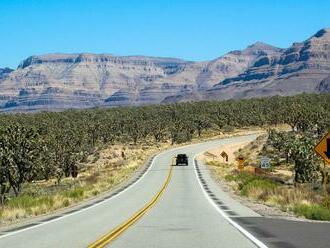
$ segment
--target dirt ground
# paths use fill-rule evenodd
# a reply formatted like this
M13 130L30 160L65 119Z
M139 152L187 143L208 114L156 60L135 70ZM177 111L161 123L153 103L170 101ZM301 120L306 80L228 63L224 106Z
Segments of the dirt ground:
M223 152L227 153L228 157L228 159L227 163L230 164L232 163L236 163L234 152L238 151L241 147L242 148L248 144L250 143L248 142L241 142L239 143L231 144L218 147L211 149L206 152L205 152L198 157L199 160L221 160L219 161L226 163L225 158L222 157L221 154Z

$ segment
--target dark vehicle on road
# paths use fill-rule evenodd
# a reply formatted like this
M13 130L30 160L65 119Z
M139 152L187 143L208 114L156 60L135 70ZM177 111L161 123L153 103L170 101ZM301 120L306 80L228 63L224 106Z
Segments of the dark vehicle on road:
M178 154L176 157L176 164L177 166L181 165L188 166L188 156L185 154Z

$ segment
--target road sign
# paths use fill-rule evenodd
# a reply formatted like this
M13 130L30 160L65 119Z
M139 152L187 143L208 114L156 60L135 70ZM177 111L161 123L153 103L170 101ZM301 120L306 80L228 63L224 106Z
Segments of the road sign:
M224 151L221 152L223 153L219 154L224 158L227 163L228 161L228 154Z
M269 168L270 166L270 159L267 157L265 156L261 158L260 163L260 168L265 169Z
M330 164L330 130L319 142L315 147L314 149L317 154L321 156L326 163Z
M243 170L244 168L244 164L245 158L241 156L240 155L237 159L238 163L238 168L239 170Z

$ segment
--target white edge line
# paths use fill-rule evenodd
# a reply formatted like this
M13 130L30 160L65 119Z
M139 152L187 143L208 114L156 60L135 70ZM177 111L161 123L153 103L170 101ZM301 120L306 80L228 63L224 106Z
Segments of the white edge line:
M86 208L81 209L76 211L72 213L66 214L64 212L64 215L52 220L46 221L36 225L28 227L18 230L6 233L7 234L0 235L0 239L20 233L26 231L43 226L44 225L55 222L82 212L91 209L107 202L116 198L121 195L141 181L145 176L152 168L154 166L154 162L157 157L164 152L170 152L179 148L183 148L189 146L196 145L194 144L190 144L182 146L176 148L172 148L166 151L161 152L154 156L150 165L147 170L142 175L139 179L126 188L115 195L98 203L96 203Z
M232 225L237 229L250 240L256 245L261 248L268 248L265 244L254 236L240 225L231 219L223 210L219 209L217 205L215 203L210 197L205 190L202 185L199 178L198 177L196 167L196 157L200 154L198 154L193 157L194 169L195 175L199 184L199 185L202 190L204 194L204 195L209 202L216 210L219 213Z
M154 165L155 160L159 155L163 153L163 152L160 152L160 153L154 156L152 160L151 164L148 168L142 175L139 179L126 188L115 195L98 203L92 205L86 208L81 209L76 211L72 213L66 214L64 212L64 215L52 220L46 221L36 225L24 228L20 230L14 231L1 235L0 234L0 239L20 233L26 231L43 226L44 225L55 222L82 212L88 210L105 203L113 199L114 199L124 193L132 187L139 183L151 169ZM170 152L174 150L183 148L185 147L197 145L198 143L196 144L190 144L174 148L172 148L164 152ZM208 198L208 196L204 190L198 179L198 181L203 191L207 198L211 203L211 204L215 204ZM227 137L222 139L226 139L235 138L236 136L232 137ZM265 246L261 246L259 247L266 248L266 246ZM194 164L195 162L195 158L197 155L193 158L194 160ZM211 142L213 141L217 141L217 139L215 140L211 140ZM224 216L226 215L222 213L220 213ZM229 222L231 221L227 216ZM197 177L196 171L195 169L195 173ZM250 235L253 237L251 234Z
M159 153L153 157L152 161L149 167L148 168L142 175L139 179L126 188L115 195L98 203L96 203L86 208L81 209L76 211L72 213L66 214L64 212L64 215L55 219L44 222L41 223L30 227L23 228L23 229L7 233L0 236L0 239L16 234L45 225L54 222L58 221L67 217L69 217L87 210L89 210L100 205L105 203L116 198L127 191L128 190L135 185L140 182L151 169L154 165L154 163L155 159L162 153Z

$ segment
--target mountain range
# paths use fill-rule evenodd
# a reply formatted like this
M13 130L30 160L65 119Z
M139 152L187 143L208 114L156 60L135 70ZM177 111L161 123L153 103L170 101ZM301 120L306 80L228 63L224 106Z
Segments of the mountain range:
M304 92L312 93L330 92L330 29L322 29L304 42L295 43L287 49L278 48L264 43L258 42L241 51L236 50L210 61L196 62L172 58L166 58L139 56L117 56L109 54L90 54L86 53L74 54L49 54L29 57L20 63L16 70L5 68L0 70L0 111L22 111L61 110L71 108L87 108L99 106L115 106L138 105L204 100L217 100L271 96L276 95L292 95Z

